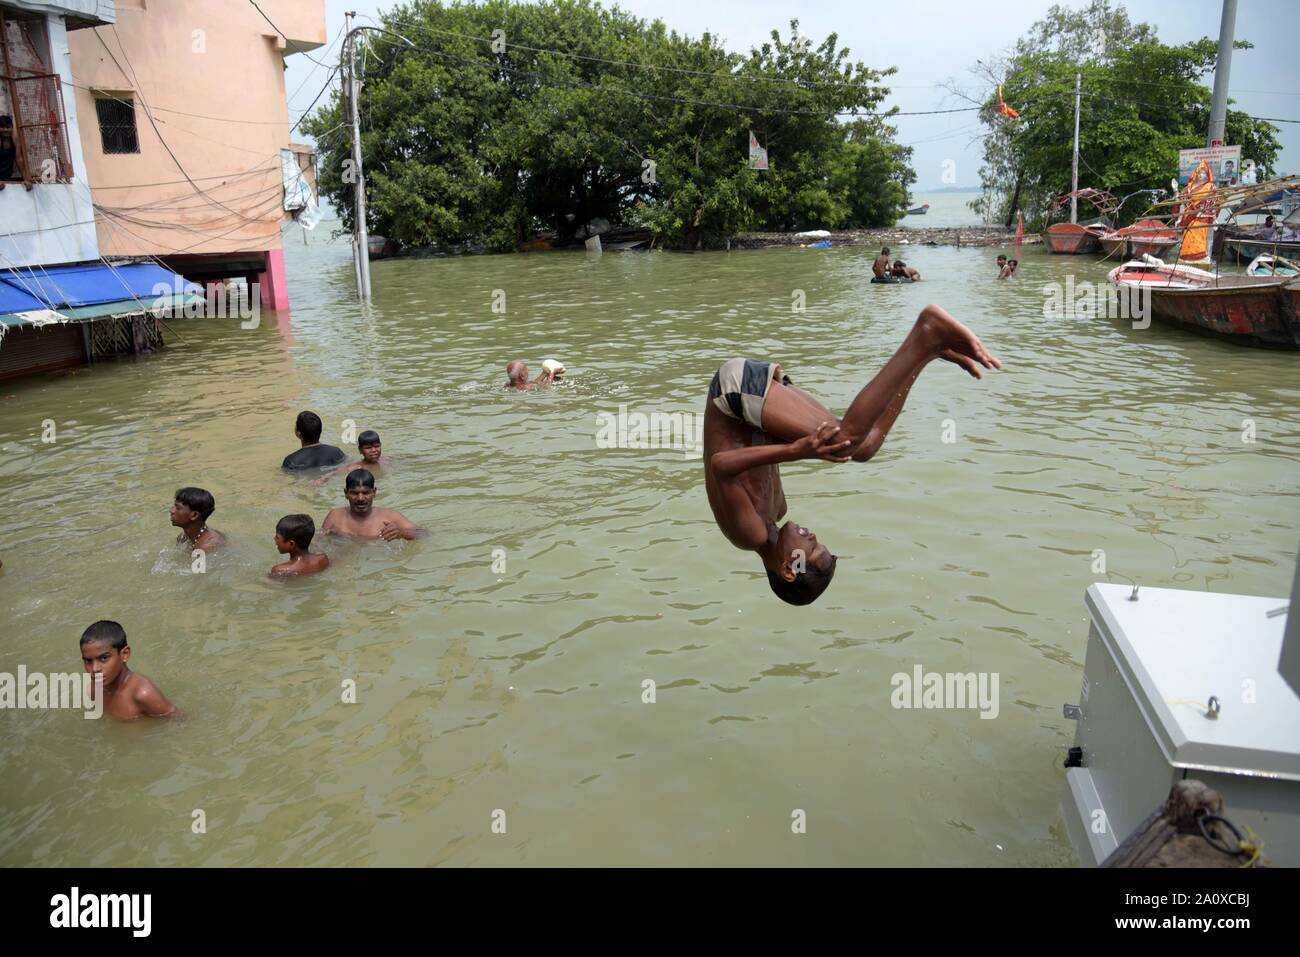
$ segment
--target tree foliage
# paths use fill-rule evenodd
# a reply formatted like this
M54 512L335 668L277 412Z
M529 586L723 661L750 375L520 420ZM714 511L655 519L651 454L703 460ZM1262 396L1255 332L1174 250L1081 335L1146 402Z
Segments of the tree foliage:
M988 129L981 172L985 193L971 207L1008 224L1022 208L1027 222L1040 224L1048 218L1052 199L1070 189L1073 145L1075 73L1081 73L1079 186L1104 189L1121 197L1146 189L1165 189L1176 175L1178 150L1204 146L1211 94L1201 80L1213 71L1217 58L1217 41L1207 38L1175 46L1161 44L1152 25L1131 22L1125 10L1102 0L1094 0L1089 7L1076 11L1056 5L1019 40L1008 57L980 64L975 73L992 86L1002 84L1005 101L1020 112L1019 120L1008 120L997 112L996 96L982 101L980 117ZM1229 108L1226 119L1225 143L1243 146L1243 158L1254 159L1263 175L1271 175L1280 148L1273 125ZM1150 204L1139 195L1121 211L1123 221L1135 219ZM1248 49L1251 44L1239 40L1235 47Z
M405 244L510 248L541 229L568 236L592 218L648 226L666 243L694 248L717 244L740 230L851 227L892 224L907 201L910 150L893 142L894 130L877 117L840 123L836 113L877 113L889 90L880 82L893 72L854 63L833 34L817 45L797 35L797 21L745 56L727 51L709 33L695 39L591 0L526 4L500 0L469 4L414 0L383 14L384 33L365 33L357 45L369 229ZM343 92L304 121L304 129L319 140L321 188L351 227L354 209L347 164L351 151ZM748 169L749 131L769 150L769 170Z

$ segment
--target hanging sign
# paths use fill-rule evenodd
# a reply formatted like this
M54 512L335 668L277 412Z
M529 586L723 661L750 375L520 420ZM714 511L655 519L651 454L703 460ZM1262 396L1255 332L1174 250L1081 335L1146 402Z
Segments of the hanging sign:
M759 142L753 131L749 131L749 168L756 170L768 170L768 157L767 150L763 147L759 145Z

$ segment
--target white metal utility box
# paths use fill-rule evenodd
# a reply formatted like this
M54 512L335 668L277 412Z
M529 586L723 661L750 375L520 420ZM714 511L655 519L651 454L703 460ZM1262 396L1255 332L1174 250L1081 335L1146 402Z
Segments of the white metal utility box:
M1073 847L1085 867L1099 864L1164 801L1176 780L1193 776L1221 793L1226 817L1244 833L1247 826L1264 842L1264 857L1274 865L1300 866L1300 698L1278 671L1288 599L1094 583L1085 598L1091 622L1078 710L1067 704L1066 713L1078 720L1075 745L1069 752L1062 812Z

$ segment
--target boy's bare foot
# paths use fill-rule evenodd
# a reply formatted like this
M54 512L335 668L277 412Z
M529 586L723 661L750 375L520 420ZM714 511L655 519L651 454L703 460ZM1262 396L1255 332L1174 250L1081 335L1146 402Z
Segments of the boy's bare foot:
M977 379L983 377L979 367L1002 369L1002 363L986 349L980 339L966 326L940 307L929 304L918 318L916 326L918 333L936 357L959 365Z

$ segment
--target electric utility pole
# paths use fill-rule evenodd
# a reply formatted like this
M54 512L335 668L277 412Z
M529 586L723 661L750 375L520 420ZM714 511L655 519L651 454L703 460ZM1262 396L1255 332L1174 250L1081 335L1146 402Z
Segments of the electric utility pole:
M345 13L346 44L348 65L347 72L347 83L352 135L352 174L354 178L354 260L356 271L358 297L363 301L371 300L371 285L365 189L362 161L358 106L358 81L356 76L354 46L355 35L352 26L355 11Z

